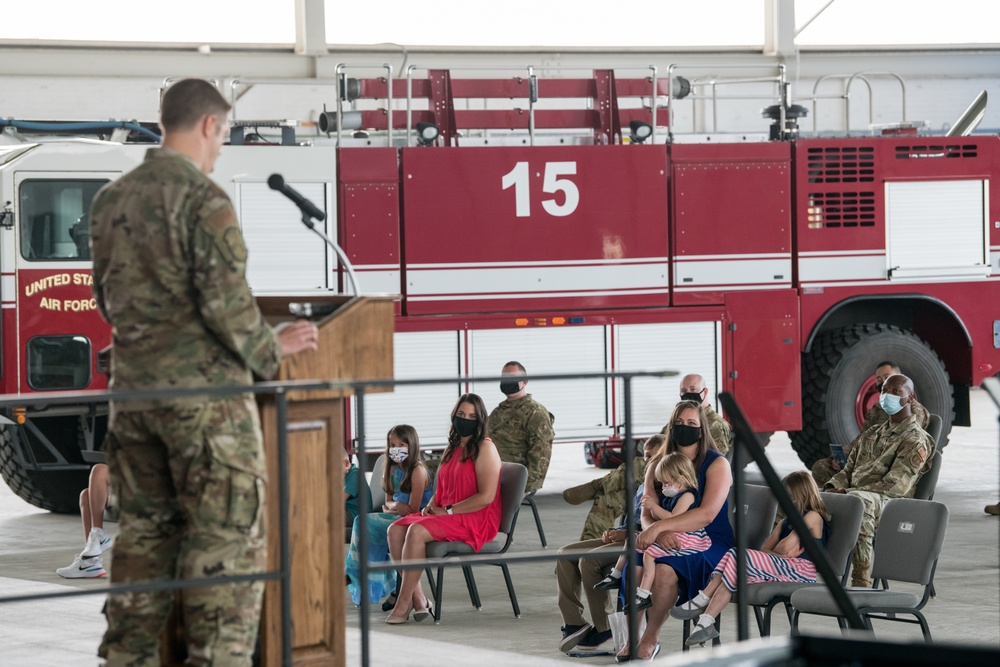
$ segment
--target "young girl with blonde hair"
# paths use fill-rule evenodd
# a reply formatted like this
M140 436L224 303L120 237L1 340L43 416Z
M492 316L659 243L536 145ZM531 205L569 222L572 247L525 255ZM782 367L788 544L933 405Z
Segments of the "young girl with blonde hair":
M786 519L776 525L760 550L746 550L747 584L766 582L791 582L814 583L816 579L816 569L798 537ZM718 636L714 621L729 602L737 588L735 547L728 551L714 571L709 584L695 598L671 610L671 616L684 620L698 617L697 625L686 642L688 646L703 643ZM809 472L799 471L788 474L782 481L795 506L802 515L812 536L825 546L829 533L828 513L815 482Z
M672 518L680 515L699 502L697 475L691 460L678 451L655 459L650 464L655 466L652 478L662 486L659 494L653 489L645 490L642 499L642 507L651 514L654 520ZM655 577L655 560L667 554L666 550L654 543L644 550L636 550L642 557L641 579L637 587L635 604L638 611L652 605L651 590ZM711 540L703 530L676 534L681 546L670 553L680 553L686 550L702 551L711 546ZM619 587L627 559L623 554L611 574L596 585L595 589L612 590Z

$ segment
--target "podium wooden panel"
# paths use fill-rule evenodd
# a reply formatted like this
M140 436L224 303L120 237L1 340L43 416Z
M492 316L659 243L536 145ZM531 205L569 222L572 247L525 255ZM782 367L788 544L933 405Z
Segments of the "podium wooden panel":
M292 657L294 665L332 665L338 667L345 665L344 512L342 455L345 444L345 399L350 390L320 390L288 393L288 431L290 510L289 524L291 553ZM319 351L308 351L282 361L277 380L391 378L393 374L393 336L394 297L309 297L311 304L329 303L338 309L318 322L319 332ZM269 571L279 568L280 548L278 492L277 407L272 396L261 396L259 403L269 478L267 507ZM261 625L261 656L264 667L281 665L281 601L280 582L267 583ZM258 305L272 324L289 319L288 302L304 300L300 297L259 297ZM392 391L386 388L369 391Z

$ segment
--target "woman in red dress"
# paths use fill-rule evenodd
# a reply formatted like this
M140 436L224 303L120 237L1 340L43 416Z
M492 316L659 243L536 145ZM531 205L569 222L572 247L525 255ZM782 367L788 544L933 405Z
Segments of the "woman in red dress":
M393 562L402 562L425 559L427 542L438 541L464 541L477 552L497 535L501 516L501 497L499 491L501 460L494 444L487 436L487 411L481 398L475 394L465 394L460 397L451 413L452 424L446 449L437 476L435 495L420 513L406 515L389 526L388 543ZM388 624L406 623L412 610L416 622L431 617L431 606L425 595L420 581L421 569L404 570L396 606L386 620Z

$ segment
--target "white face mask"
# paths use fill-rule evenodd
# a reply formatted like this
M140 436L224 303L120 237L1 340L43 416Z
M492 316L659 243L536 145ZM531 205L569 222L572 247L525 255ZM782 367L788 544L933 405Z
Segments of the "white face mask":
M667 497L674 497L678 495L681 490L677 488L665 485L662 489L663 495Z
M409 454L408 449L404 448L389 448L389 456L390 460L396 463L401 463L407 459Z

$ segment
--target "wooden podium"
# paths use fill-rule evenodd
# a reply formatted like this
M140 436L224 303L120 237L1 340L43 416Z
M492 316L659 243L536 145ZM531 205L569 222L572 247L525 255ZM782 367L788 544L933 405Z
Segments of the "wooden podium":
M330 665L341 667L345 664L344 502L342 452L345 446L345 399L350 390L289 392L288 405L288 456L289 464L292 632L293 665ZM323 379L349 380L393 377L393 349L394 297L261 297L256 300L264 316L273 324L292 319L288 307L290 301L337 306L335 311L316 322L319 330L319 351L306 351L283 361L276 380ZM267 499L268 570L278 570L280 557L277 430L277 407L272 395L260 396L259 404L269 481ZM261 626L261 665L271 667L281 665L281 604L280 581L266 584ZM389 387L367 391L392 391Z

